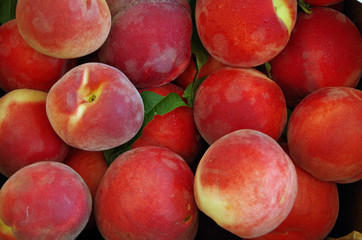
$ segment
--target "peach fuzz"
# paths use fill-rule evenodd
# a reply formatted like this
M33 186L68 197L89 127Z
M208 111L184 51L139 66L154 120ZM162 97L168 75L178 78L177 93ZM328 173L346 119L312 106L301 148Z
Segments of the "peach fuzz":
M75 60L67 59L60 59L47 56L38 52L29 46L23 39L19 32L16 18L0 26L0 88L7 92L21 88L33 89L47 92L56 81L68 70L75 65Z
M362 179L362 149L360 144L362 141L362 91L353 88L341 87L327 87L318 90L310 94L301 101L292 112L289 122L287 132L287 137L290 154L295 163L314 176L319 179L327 181L333 181L339 183L351 183Z
M111 17L109 8L105 0L88 0L84 1L76 0L53 0L50 5L47 0L18 0L16 10L16 17L18 24L19 30L24 39L30 46L43 54L59 58L76 58L84 56L97 50L105 41L108 36L111 26Z
M280 136L286 124L287 118L287 111L284 97L282 92L278 85L267 77L263 73L251 68L240 68L226 67L218 70L209 75L202 83L196 92L193 109L195 123L202 137L210 144L219 138L230 132L241 129L254 129L262 132L277 140Z
M102 180L95 198L95 214L98 228L105 239L112 240L124 239L141 240L167 240L171 239L178 240L191 240L195 238L197 230L198 220L198 210L195 203L193 193L193 173L185 161L177 154L163 147L150 146L136 148L128 151L120 155L112 162Z
M272 231L285 219L291 210L295 200L297 191L297 176L293 162L275 140L265 134L255 130L245 129L232 132L215 141L206 151L200 161L195 173L194 190L195 197L198 208L222 227L242 238L249 238L258 237Z
M316 240L325 239L334 227L339 213L339 200L338 191L336 183L319 180L301 168L295 165L297 175L298 185L297 195L292 210L284 221L274 230L254 240L302 240L306 239L311 240Z
M18 240L46 240L50 239L55 240L75 239L84 228L90 216L92 200L88 189L82 178L71 168L62 163L56 162L39 162L27 166L21 169L9 178L2 187L0 194L0 217L5 225L10 228Z
M202 143L202 139L197 129L194 121L192 108L185 106L181 106L163 115L155 115L153 119L147 124L143 130L141 137L132 145L132 148L151 145L165 147L178 154L189 164L193 163L197 158L201 156L203 148ZM175 84L169 83L158 87L140 90L142 91L151 91L162 96L175 92L182 98L183 89Z
M23 167L35 162L44 161L53 161L60 162L64 160L69 150L69 146L55 133L47 117L45 109L47 93L38 90L22 89L17 89L6 94L0 98L0 171L4 176L9 177Z
M75 148L71 148L66 158L63 163L69 166L79 174L85 182L87 186L90 191L92 198L92 202L94 202L95 196L100 182L106 171L108 167L104 156L102 151L87 151L80 149ZM93 210L90 218L85 228L88 229L96 226Z
M186 0L184 5L176 1L139 1L134 4L129 4L121 10L113 17L111 30L108 38L103 46L99 50L99 58L101 62L111 65L121 70L131 81L138 88L149 88L159 86L172 81L178 77L186 68L190 60L191 54L191 46L192 24L190 8Z
M65 74L57 83L53 85L48 94L46 102L46 112L52 126L57 134L67 143L73 147L91 151L100 151L116 147L128 141L135 136L142 124L144 115L144 110L142 98L137 90L134 86L122 72L115 68L101 63L85 63L74 68Z
M362 75L362 38L360 33L354 24L347 16L340 12L330 8L324 7L311 8L312 13L308 14L300 12L289 41L287 45L280 54L270 61L272 78L282 89L287 101L287 105L294 107L306 96L310 93L320 88L337 86L356 87Z
M257 1L237 0L198 0L196 4L195 14L196 26L201 40L207 51L223 64L239 67L254 67L265 63L277 55L286 45L296 20L297 12L297 1L293 0L261 0Z

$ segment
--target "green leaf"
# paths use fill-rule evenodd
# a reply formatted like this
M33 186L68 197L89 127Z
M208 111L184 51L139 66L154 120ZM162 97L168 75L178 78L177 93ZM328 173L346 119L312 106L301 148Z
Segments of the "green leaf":
M156 115L163 115L181 106L187 106L183 99L176 93L171 93L165 96L162 96L150 91L144 91L140 93L143 100L144 106L144 120L142 125L140 129L137 133L131 140L126 143L115 148L103 151L105 157L108 164L109 165L121 154L131 149L131 147L136 140L140 138L145 127L153 118Z
M310 4L307 3L303 0L298 0L297 3L298 1L298 5L305 13L309 14L313 13L310 11Z
M271 79L272 78L271 73L271 66L269 62L266 62L265 65L266 73L269 79L270 78Z
M0 24L3 24L15 18L15 14L16 8L17 0L0 0Z

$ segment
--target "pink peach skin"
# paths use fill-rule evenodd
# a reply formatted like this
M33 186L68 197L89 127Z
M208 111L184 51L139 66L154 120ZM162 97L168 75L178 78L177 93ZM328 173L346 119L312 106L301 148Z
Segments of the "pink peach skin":
M42 54L30 47L23 39L19 32L17 25L17 20L14 19L0 26L0 88L7 92L20 88L24 88L38 90L48 92L52 85L73 66L75 66L75 59L59 59Z
M290 116L287 132L287 136L290 154L295 163L317 178L326 181L333 181L339 183L349 183L361 180L362 176L362 149L360 144L362 141L362 91L353 88L341 87L327 87L318 90L310 94L299 103Z
M297 1L293 0L282 0L278 1L266 0L253 1L243 0L225 0L221 1L217 0L199 0L196 2L195 17L197 30L203 44L207 51L219 61L227 65L239 67L255 67L264 63L270 60L278 54L286 45L296 20L297 10Z
M195 238L197 230L198 220L198 210L196 206L193 194L193 173L187 164L180 156L165 148L154 146L145 146L136 148L128 151L117 157L114 162L110 165L99 186L95 201L95 214L98 228L105 239L112 240L124 239L125 240L167 240L171 239L178 240L191 240Z
M49 91L46 102L46 112L52 126L57 134L66 142L71 146L85 150L92 151L100 151L116 147L128 141L133 138L140 128L143 121L144 111L142 98L137 90L134 86L122 72L115 68L101 63L85 63L74 68L64 75Z
M176 1L140 1L135 4L129 4L120 11L113 17L112 25L109 36L106 41L99 51L99 58L102 62L113 66L119 69L126 74L126 75L137 88L149 88L159 86L172 81L178 77L186 68L190 60L191 54L191 45L192 23L189 5L184 0L188 7Z
M69 146L59 137L53 129L47 117L45 108L47 93L38 90L24 89L18 89L9 92L0 98L0 171L4 176L9 177L21 168L33 163L41 161L53 161L60 162L64 160L69 150Z
M340 12L330 8L324 7L316 7L311 9L312 13L308 14L300 12L289 42L280 54L270 61L272 78L282 89L287 101L287 105L294 107L306 96L310 93L318 89L325 87L343 86L348 87L356 87L362 75L362 38L360 33L354 24L347 16Z
M260 131L270 136L276 140L279 138L286 124L287 116L287 111L283 94L278 85L260 72L251 68L238 68L226 67L218 70L209 75L201 84L196 93L193 107L195 123L202 137L210 144L230 132L241 129L252 129Z
M18 0L16 10L16 17L20 32L24 39L31 47L44 54L59 58L78 58L94 52L104 43L108 36L111 26L111 16L109 8L105 0L88 0L84 1L64 0L53 0L50 5L47 0Z
M73 170L68 166L62 163L56 162L37 162L21 169L9 178L3 186L0 193L0 217L5 225L11 228L17 239L22 240L58 240L75 239L84 228L89 218L91 211L92 201L90 193L83 179Z
M194 193L198 208L223 228L242 238L255 238L270 232L283 222L292 209L297 193L297 176L293 162L274 139L259 131L247 129L242 129L228 134L215 141L206 151L196 169L194 184Z

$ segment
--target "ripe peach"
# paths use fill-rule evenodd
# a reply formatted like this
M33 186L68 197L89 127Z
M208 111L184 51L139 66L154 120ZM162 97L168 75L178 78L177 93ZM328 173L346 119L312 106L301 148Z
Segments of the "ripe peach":
M279 138L286 124L287 116L287 111L283 94L278 85L260 72L254 69L225 67L214 72L207 77L201 84L196 93L194 103L194 117L196 125L202 137L210 144L219 138L226 134L239 129L252 129L260 131L270 136L276 140Z
M159 86L172 81L178 77L186 68L190 60L191 54L191 46L192 24L189 4L187 8L178 1L139 1L134 4L130 4L119 11L113 18L111 30L108 38L99 51L99 59L103 62L119 69L126 75L137 88L147 88Z
M142 135L132 146L132 148L151 145L164 147L169 149L178 154L189 164L193 162L201 155L202 149L202 139L197 129L194 121L192 108L184 106L181 106L163 115L157 115L147 124L143 130ZM182 97L183 89L175 84L169 83L158 87L140 90L141 91L151 91L163 96L165 96L170 93L175 92Z
M296 20L297 10L297 1L293 0L260 0L256 1L238 0L199 0L196 2L195 17L197 30L199 34L200 39L208 52L221 62L227 65L242 67L254 67L262 64L270 60L278 54L286 45Z
M100 184L95 200L95 214L98 228L105 239L112 240L124 239L143 240L164 240L168 239L183 240L193 240L196 234L198 221L198 210L195 203L193 193L193 173L185 161L178 155L170 150L162 147L152 146L140 147L127 151L116 158L109 167Z
M243 129L228 134L215 141L206 151L200 161L195 173L194 192L197 205L201 211L210 217L223 228L243 238L249 238L261 236L273 230L285 219L291 210L294 203L297 191L297 180L296 171L293 162L275 140L265 134L255 130Z
M270 61L272 78L282 89L287 101L287 105L293 107L308 94L320 88L336 86L356 87L362 75L362 38L360 33L352 21L341 12L325 7L317 7L311 9L312 13L308 14L300 12L289 42L280 54Z
M301 101L292 112L289 122L287 132L287 136L290 154L293 160L301 167L319 179L327 181L332 181L340 183L351 183L362 179L362 149L360 144L362 141L362 91L353 88L341 87L327 87L318 90L310 94Z
M92 198L92 202L94 202L95 196L100 182L106 171L108 167L104 156L102 151L87 151L80 149L75 148L71 148L66 158L63 163L69 166L77 172L82 178L85 182L87 186L90 191ZM94 212L92 213L86 227L88 229L96 226Z
M54 83L67 71L73 66L75 65L75 60L55 58L41 54L29 46L23 39L19 32L16 19L14 19L0 26L0 88L7 92L21 88L33 89L47 92Z
M101 63L85 63L74 68L65 74L58 82L53 85L48 94L46 102L46 112L51 124L55 131L65 142L74 147L91 151L99 151L109 149L120 145L130 140L137 133L141 126L143 121L144 111L142 98L137 90L134 86L122 72L115 68Z
M75 171L65 164L57 162L37 162L22 168L9 178L3 186L0 192L0 217L5 225L11 228L14 235L20 240L24 239L29 240L56 240L75 239L84 228L90 216L92 200L88 189L84 181Z
M339 202L338 191L336 183L319 180L301 168L295 165L297 175L298 185L297 195L292 210L284 221L274 230L254 240L302 240L306 239L311 240L318 240L325 239L335 225L339 211Z
M105 0L94 0L78 1L70 0L53 0L50 5L47 0L18 0L16 8L16 17L20 33L29 45L41 53L58 58L77 58L86 55L95 51L103 44L108 36L111 25L111 17L109 8Z
M55 161L60 162L64 160L68 152L69 147L54 131L47 117L45 108L47 93L38 90L22 89L18 89L9 92L0 98L0 172L7 177L9 177L23 167L35 162L44 161Z

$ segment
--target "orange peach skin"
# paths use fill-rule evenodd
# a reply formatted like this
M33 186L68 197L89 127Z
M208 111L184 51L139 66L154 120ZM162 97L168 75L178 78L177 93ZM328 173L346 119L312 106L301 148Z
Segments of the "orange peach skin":
M171 239L178 240L191 240L195 238L198 224L198 210L196 206L193 194L193 173L187 164L180 156L165 148L154 146L146 146L133 149L122 154L110 165L100 184L95 201L95 214L98 228L105 239L112 240L126 239L133 240L167 240Z
M138 131L142 125L144 113L143 102L139 92L123 73L117 69L101 63L85 63L74 68L64 75L49 91L46 102L46 112L52 126L58 135L71 146L85 150L92 151L99 151L109 149L120 145L130 140Z
M17 25L17 20L14 19L0 26L0 88L7 92L21 88L33 89L48 92L52 85L73 66L75 65L75 60L54 58L40 53L29 46L23 39L19 32Z
M71 148L66 158L63 163L69 166L73 169L80 175L87 185L90 191L92 198L92 202L94 202L95 197L99 184L107 169L107 164L104 156L102 151L87 151L80 149L75 148ZM88 229L96 226L93 210L90 218L85 228Z
M178 154L189 164L193 163L202 153L202 139L197 129L194 121L192 108L184 106L181 106L168 113L161 115L156 115L144 128L141 136L132 146L132 148L151 145L163 147L167 148ZM177 93L181 98L183 93L183 89L175 84L169 83L158 87L140 90L143 91L151 91L163 96L173 92Z
M242 238L249 238L258 237L272 231L285 219L291 210L295 200L297 191L297 179L295 167L291 160L278 143L267 135L256 130L244 129L232 132L215 141L206 151L199 163L196 170L194 184L194 192L197 205L199 209L215 221L220 226Z
M24 39L31 47L44 54L59 58L76 58L84 56L97 50L105 41L108 36L111 25L111 17L109 8L105 0L87 0L83 1L65 0L54 0L50 3L46 0L18 0L16 10L16 17L20 32Z
M193 107L195 123L202 137L210 144L230 132L241 129L254 129L262 132L277 140L280 136L286 124L287 116L287 111L284 97L282 91L277 84L255 69L225 67L218 70L209 75L201 84L196 93Z
M21 169L9 178L3 186L0 192L0 217L5 225L11 228L17 239L22 240L46 240L51 239L56 240L75 239L84 228L89 218L91 211L92 201L90 193L83 179L73 170L67 165L57 162L39 162L27 166Z
M217 0L198 0L196 4L195 14L196 26L201 40L207 51L219 61L227 65L239 67L254 67L262 64L270 60L278 54L286 45L296 20L297 10L297 2L294 0L282 0L278 1L266 0L253 1L243 0L225 0L221 1Z
M33 163L41 161L53 161L60 162L64 160L69 150L69 146L60 138L53 129L47 117L45 108L47 93L38 90L22 89L18 89L9 92L0 98L0 171L4 176L9 177L21 168Z
M362 176L362 149L360 144L362 141L362 91L353 88L341 87L327 87L318 90L310 94L299 103L290 116L287 132L288 143L290 154L294 162L320 180L333 181L339 183L349 183L361 180Z

